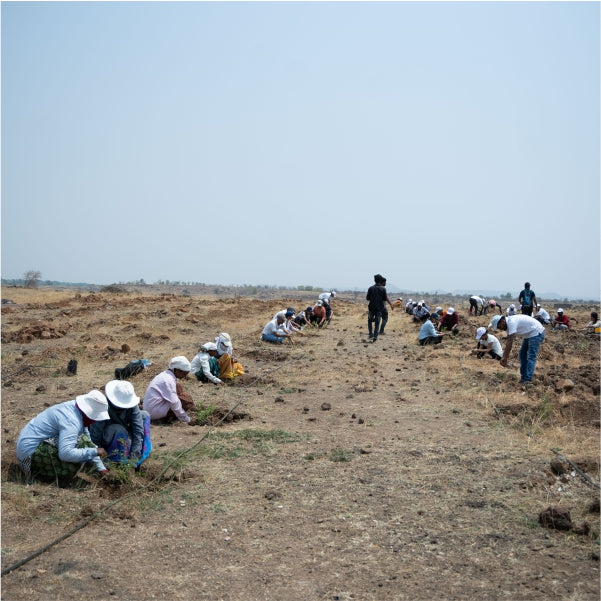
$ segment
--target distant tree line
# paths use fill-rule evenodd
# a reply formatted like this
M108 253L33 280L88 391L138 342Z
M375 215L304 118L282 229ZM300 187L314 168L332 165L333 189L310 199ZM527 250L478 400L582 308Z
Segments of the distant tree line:
M253 296L264 290L281 291L292 290L308 292L319 291L326 288L309 285L287 286L278 286L263 284L226 285L220 284L208 284L201 282L174 280L158 280L152 284L147 284L144 278L127 281L122 281L101 287L96 284L65 282L50 280L42 280L40 271L35 270L29 270L20 278L1 278L1 286L16 286L30 288L36 288L40 286L53 287L69 287L93 289L100 289L105 292L116 291L123 291L122 286L145 286L149 285L194 287L205 288L212 288L215 294L222 294L234 291L236 295ZM443 292L414 291L410 292L402 291L400 292L389 293L390 297L400 295L404 297L423 297L434 298L436 303L438 297L465 299L465 294L455 294ZM361 289L352 290L338 290L339 293L350 295L356 300L361 300L366 292ZM569 299L565 297L562 302L589 303L598 303L600 299ZM512 293L508 292L500 295L499 299L508 301L514 298ZM186 289L184 293L189 296L190 290ZM559 303L561 299L552 299Z

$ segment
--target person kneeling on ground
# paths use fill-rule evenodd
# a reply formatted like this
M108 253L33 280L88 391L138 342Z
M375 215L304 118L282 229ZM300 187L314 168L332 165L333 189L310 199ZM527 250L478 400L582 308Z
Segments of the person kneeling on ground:
M326 312L326 320L329 324L333 313L331 304L332 300L336 298L336 291L333 290L329 292L325 292L321 293L318 297L318 301L322 301L323 306Z
M597 337L601 335L601 320L599 320L598 313L594 311L590 315L591 320L587 323L585 327L579 331L584 331L586 336L597 336Z
M233 348L229 334L225 333L220 333L218 337L215 338L215 342L217 350L217 360L219 368L219 377L222 379L228 379L232 380L237 376L245 373L242 366L234 356Z
M542 308L540 304L536 304L536 313L533 317L543 325L550 325L550 316L548 312L543 308Z
M415 307L413 311L413 322L418 323L428 322L427 321L430 315L430 312L425 304L421 300Z
M85 462L92 462L98 472L105 473L109 471L100 459L108 455L103 447L96 447L89 437L88 427L97 421L109 419L107 398L100 391L93 390L84 395L77 396L75 400L66 401L47 408L35 417L22 429L17 440L16 453L19 465L26 478L27 483L32 482L33 475L47 481L67 481L73 478Z
M139 467L149 455L152 448L150 436L150 413L139 409L140 398L135 394L133 385L129 382L124 380L111 380L105 386L105 394L108 401L108 408L109 420L97 421L89 427L91 440L97 445L107 449L107 460L112 462L129 464L134 467Z
M557 315L553 318L552 329L557 330L568 330L570 327L570 321L568 316L564 312L562 308L557 309Z
M442 342L443 334L441 334L436 330L435 325L438 321L438 317L436 313L432 313L422 326L419 333L418 340L420 345L439 344Z
M220 370L217 358L217 347L215 343L207 342L200 347L199 353L195 356L191 362L191 367L190 371L196 376L197 380L205 383L210 382L217 385L221 385L225 383L220 379Z
M261 340L268 342L279 344L283 343L286 338L293 344L293 341L290 334L286 332L283 328L285 321L285 316L281 314L277 314L274 318L267 323L262 332Z
M184 392L182 387L178 380L186 378L191 369L190 363L185 356L178 356L171 359L167 369L159 374L150 382L143 399L143 409L149 413L152 421L157 421L168 423L178 420L193 426L197 420L196 406L190 394Z
M458 323L459 319L458 315L453 307L449 307L446 313L440 322L440 330L442 331L446 330L451 331L454 336L458 334L459 330L458 327Z
M503 353L502 347L497 337L488 333L485 327L479 327L476 332L476 336L475 338L478 342L477 348L472 350L471 353L476 355L478 359L482 359L486 353L492 358L500 361Z
M325 324L326 320L326 311L323 305L322 301L318 300L316 304L313 308L311 316L311 323L318 326L320 328Z
M310 318L313 311L313 308L310 306L303 310L302 310L295 316L293 321L300 327L302 328L307 325L310 325Z

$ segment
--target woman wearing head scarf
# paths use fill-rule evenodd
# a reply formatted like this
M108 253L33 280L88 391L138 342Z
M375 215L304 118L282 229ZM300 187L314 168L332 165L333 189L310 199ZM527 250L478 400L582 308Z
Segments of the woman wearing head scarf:
M241 364L234 357L234 353L231 338L228 333L221 333L215 339L217 361L219 368L219 377L222 379L228 379L232 380L235 376L244 374L244 370Z
M207 342L201 346L198 354L191 360L191 373L195 374L196 378L202 382L211 382L217 385L221 385L224 383L220 378L220 371L217 359L217 347L215 343L211 342Z
M185 356L178 356L171 359L167 369L153 378L146 391L143 401L143 409L149 412L152 421L170 422L178 420L192 425L196 425L196 405L190 394L185 392L178 380L186 378L191 369L190 363Z

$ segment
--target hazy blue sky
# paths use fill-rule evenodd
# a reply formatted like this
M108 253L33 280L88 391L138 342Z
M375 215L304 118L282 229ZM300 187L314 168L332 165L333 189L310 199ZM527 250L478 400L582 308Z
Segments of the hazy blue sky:
M497 290L518 293L526 279L539 295L549 292L571 297L600 298L600 5L596 2L347 3L99 2L3 2L2 13L2 277L19 278L28 269L40 270L44 279L102 284L141 279L149 283L164 279L223 284L314 285L326 288L368 287L377 271L402 290Z

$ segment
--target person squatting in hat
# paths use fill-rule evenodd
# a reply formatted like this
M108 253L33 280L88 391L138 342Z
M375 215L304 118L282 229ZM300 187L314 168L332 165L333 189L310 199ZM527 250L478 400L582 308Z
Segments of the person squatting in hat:
M18 463L29 484L34 476L49 481L70 480L75 476L83 463L91 462L99 473L109 472L101 459L108 455L103 447L96 447L89 437L88 427L96 422L109 419L107 398L100 391L92 390L86 394L78 396L73 400L66 401L47 408L35 417L22 429L17 440L16 451Z
M227 379L232 380L237 376L245 373L242 366L235 357L230 335L224 332L219 334L215 339L215 343L217 351L216 355L219 368L219 377L222 379Z
M566 330L570 329L570 320L568 316L564 312L563 308L558 308L557 315L553 318L552 323L552 329L559 330Z
M191 369L191 364L185 356L178 356L171 359L167 369L159 374L150 382L143 399L143 409L149 413L152 421L170 422L178 420L193 426L197 420L196 406L191 396L184 392L178 380L186 378Z
M316 304L313 307L311 315L310 320L313 325L317 325L320 329L326 322L326 310L321 300L318 300Z
M475 338L478 342L477 348L472 350L471 353L476 355L478 359L482 359L487 354L492 358L499 361L502 359L503 351L501 344L496 336L488 333L486 327L479 327L477 329Z
M140 399L135 393L133 385L127 380L111 380L104 387L105 393L108 403L109 420L97 421L90 426L90 435L93 442L107 451L106 461L128 464L134 467L138 468L149 455L152 449L150 434L150 414L146 411L140 410L139 405Z
M322 301L323 306L326 312L326 322L330 322L333 312L332 313L331 301L336 298L336 292L333 290L329 292L325 292L321 293L318 297L318 301Z
M210 382L217 385L222 385L225 383L220 378L220 370L217 358L217 345L212 342L207 342L200 346L199 352L192 360L190 364L191 366L190 372L194 374L199 382Z

